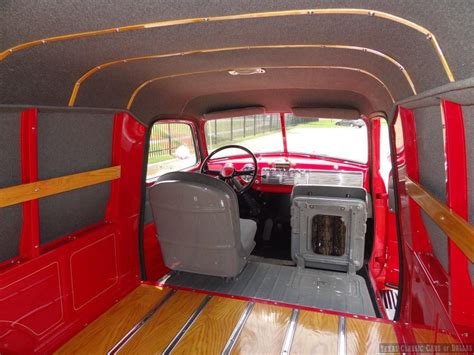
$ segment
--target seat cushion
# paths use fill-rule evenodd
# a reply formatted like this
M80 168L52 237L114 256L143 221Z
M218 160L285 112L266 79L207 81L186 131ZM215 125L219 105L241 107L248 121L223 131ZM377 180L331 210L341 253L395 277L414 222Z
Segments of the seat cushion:
M255 234L257 230L257 225L255 221L247 219L240 219L240 230L241 240L242 246L246 256L250 255L250 254L255 246L255 242L254 240Z

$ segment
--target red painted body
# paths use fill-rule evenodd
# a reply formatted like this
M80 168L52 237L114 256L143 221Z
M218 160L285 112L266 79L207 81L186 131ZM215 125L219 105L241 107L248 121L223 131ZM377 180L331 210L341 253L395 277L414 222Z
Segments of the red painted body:
M372 136L371 148L372 154L371 179L374 221L374 231L375 235L372 254L369 264L371 275L375 283L376 290L383 290L385 285L387 254L387 224L388 202L388 197L385 184L380 173L380 118L375 118L371 121L372 131Z
M461 217L467 220L468 216L468 189L465 132L464 127L464 123L461 105L449 101L443 100L441 106L445 128L445 148L447 165L446 166L446 172L447 180L446 184L447 198L447 205ZM462 332L466 326L467 330L472 332L474 324L474 309L472 305L474 301L474 290L468 270L468 259L453 242L449 239L449 273L451 284L450 291L451 307L450 309L453 322L458 325Z
M37 142L37 116L38 112L35 108L21 112L21 129L20 133L21 161L21 167L22 183L30 183L38 180ZM27 260L36 257L39 253L39 246L40 242L39 231L39 204L38 200L32 200L24 203L22 207L23 216L21 237L20 242L20 259Z
M146 128L127 113L117 113L114 119L113 143L111 165L121 165L121 177L111 183L111 191L105 219L100 223L62 237L55 242L39 246L37 201L23 203L24 220L21 237L20 256L0 265L0 352L38 352L45 353L53 351L131 291L140 283L138 242L141 199L142 169ZM415 181L419 180L414 112L399 107L399 115L390 128L392 141L402 137L403 143L391 150L396 152L394 175L399 194L398 215L387 210L387 192L377 172L380 156L371 155L368 165L298 154L284 154L294 168L326 170L349 171L361 171L364 175L364 186L374 199L374 213L376 217L374 252L370 261L370 275L376 290L381 290L388 284L396 286L398 282L398 250L396 221L400 229L403 274L400 321L396 327L399 342L416 343L413 326L434 331L432 342L437 343L439 334L447 332L468 343L474 340L460 336L464 329L472 331L473 323L472 305L473 287L467 280L467 259L457 248L450 244L450 271L446 272L434 255L418 206L407 195L404 184L405 175ZM466 166L458 163L454 164L452 156L465 157L465 142L457 143L459 133L462 128L462 113L457 105L443 101L446 129L447 183L448 205L465 219L467 211L466 188ZM37 140L35 133L37 110L31 109L21 113L21 151L22 179L24 183L37 180L38 172L36 153ZM144 229L144 253L148 279L156 280L168 272L163 262L154 224L147 224ZM213 160L212 164L219 166L231 161L238 170L251 161L243 155ZM267 192L290 193L293 186L263 185L259 177L253 189ZM259 168L273 167L275 160L282 159L282 154L262 154L258 156ZM373 150L378 150L380 122L375 122L369 136ZM203 157L207 154L202 122L198 126L193 120L192 124L200 134L199 141ZM396 125L403 125L403 130L396 129Z
M146 270L146 274L147 280L151 281L155 281L159 279L163 276L167 274L170 270L165 266L160 247L158 240L156 229L154 223L150 223L144 226L144 255Z
M397 168L395 172L399 195L399 207L398 219L401 235L403 254L403 278L400 320L408 324L418 324L433 330L431 342L436 343L444 331L455 335L461 342L472 343L472 328L474 324L473 318L460 315L462 323L454 317L453 310L472 312L472 287L470 282L463 285L461 290L454 287L456 283L455 278L461 277L467 273L467 263L463 263L463 259L453 259L453 252L451 248L449 264L451 268L458 268L460 274L453 277L445 271L439 261L435 256L425 227L421 215L420 207L407 195L405 187L405 176L414 181L419 181L418 158L415 121L413 111L400 107L391 129L392 141L403 141L402 145L397 147ZM459 113L444 110L447 131L447 145L452 144L457 146L454 139L459 140L459 136L463 131L459 125L463 121L454 115ZM448 180L453 181L461 177L456 175L450 178L449 169L456 164L456 160L465 160L465 150L454 149L458 155L456 159L447 159L448 175ZM456 190L455 195L464 193L462 184L451 188ZM466 328L470 329L471 337L461 336L462 330ZM407 339L416 342L407 328ZM452 154L447 146L448 157ZM403 130L398 129L397 125L401 125ZM403 137L398 136L402 131ZM449 126L448 121L454 123Z
M67 235L52 243L36 248L38 242L36 229L29 227L22 230L21 257L3 265L0 271L0 348L2 353L51 352L62 344L123 297L139 284L138 233L142 168L145 127L128 114L120 113L115 116L114 126L112 166L118 164L122 166L121 178L113 182L105 220L97 225ZM36 139L30 130L35 124L38 112L32 109L22 113L22 168L24 182L33 181L37 178L36 161ZM37 209L24 204L24 209L29 210L29 218L24 222L37 221Z

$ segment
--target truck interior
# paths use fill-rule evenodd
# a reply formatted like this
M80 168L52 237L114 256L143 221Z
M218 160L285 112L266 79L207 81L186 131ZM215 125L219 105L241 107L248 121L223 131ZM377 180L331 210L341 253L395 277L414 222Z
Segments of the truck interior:
M470 0L365 1L353 0L309 1L106 1L81 0L53 1L3 0L0 5L0 354L126 354L130 353L255 354L474 353L474 3Z

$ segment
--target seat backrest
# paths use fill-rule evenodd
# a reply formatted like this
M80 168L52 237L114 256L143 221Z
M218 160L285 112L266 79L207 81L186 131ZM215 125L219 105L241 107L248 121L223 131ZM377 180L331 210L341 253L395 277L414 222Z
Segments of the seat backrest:
M222 181L202 174L181 172L173 172L162 175L150 189L150 202L161 248L165 263L170 269L218 276L232 277L239 273L245 263L240 235L239 211L237 197L232 188Z

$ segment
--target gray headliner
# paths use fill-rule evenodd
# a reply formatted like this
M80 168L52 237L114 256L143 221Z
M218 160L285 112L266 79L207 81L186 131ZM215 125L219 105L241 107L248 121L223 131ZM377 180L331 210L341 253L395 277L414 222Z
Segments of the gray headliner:
M134 56L243 45L294 44L338 44L362 46L375 49L391 55L407 68L419 92L445 84L448 80L432 47L422 34L398 24L382 19L351 15L318 15L207 23L152 29L49 44L28 49L14 54L0 63L0 74L4 84L0 88L0 104L25 104L65 106L75 81L90 68L108 61ZM436 35L457 79L469 78L473 72L474 33L472 23L474 8L469 0L446 1L336 1L235 1L189 1L177 2L144 0L130 6L130 1L99 2L92 0L62 2L60 7L55 3L20 0L2 1L2 43L3 49L28 41L61 34L170 19L292 9L351 7L384 11L408 19L428 28ZM306 50L282 49L278 50L258 50L200 55L116 66L97 75L84 85L77 102L78 106L124 108L128 97L139 82L168 73L179 73L207 68L250 66L291 65L302 63L313 65L348 65L370 70L389 86L397 100L412 96L404 78L396 67L372 54L345 50L314 49ZM141 120L150 121L155 115L187 113L195 116L223 103L212 100L229 92L227 105L244 101L243 93L254 89L255 83L238 82L228 75L217 80L213 74L196 80L192 78L168 81L166 86L154 85L143 94L149 104L138 103L132 110ZM356 84L366 85L362 96L369 99L370 105L349 103L344 96L329 97L333 93L313 99L313 104L318 107L320 99L332 100L342 107L353 106L388 111L392 105L387 98L374 100L370 83L374 79L349 77L335 81L331 72L317 74L312 70L308 70L317 80L313 84L324 83L325 89L351 91ZM282 78L278 75L266 80L259 90L283 89L272 94L286 94L288 90L309 89L290 73ZM199 111L192 109L193 105L182 108L190 101L199 102ZM278 96L269 105L281 105ZM180 94L185 90L190 91L186 96ZM221 85L229 87L223 92ZM211 83L215 90L210 92Z
M0 178L0 188L8 187L14 185L21 184L20 147L20 111L15 108L10 110L0 110L0 165L1 169ZM22 205L14 205L4 208L0 208L0 263L8 259L18 255L22 220Z

